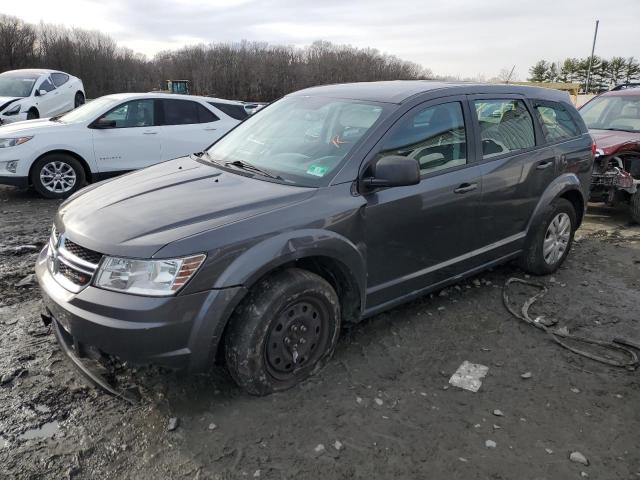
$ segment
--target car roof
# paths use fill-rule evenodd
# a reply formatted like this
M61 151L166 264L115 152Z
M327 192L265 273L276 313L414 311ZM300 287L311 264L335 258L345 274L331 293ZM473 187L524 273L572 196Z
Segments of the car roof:
M616 96L636 96L640 97L640 88L635 87L628 88L619 90L604 92L596 97L600 97L607 96L605 97Z
M397 80L389 81L350 83L327 85L308 88L296 92L290 95L315 96L322 96L355 100L400 104L415 96L429 92L452 94L481 94L485 93L508 94L520 94L531 97L560 101L567 101L567 94L558 90L536 87L506 84L492 84L465 82L448 82L425 80Z
M113 98L117 100L126 100L135 99L154 98L177 99L186 100L199 100L207 102L213 102L234 105L243 105L243 102L212 97L177 94L162 92L145 92L141 93L122 93L106 95L105 97Z
M16 70L11 70L2 73L5 74L13 74L36 75L38 76L46 74L57 73L65 73L57 70L41 69L18 69Z

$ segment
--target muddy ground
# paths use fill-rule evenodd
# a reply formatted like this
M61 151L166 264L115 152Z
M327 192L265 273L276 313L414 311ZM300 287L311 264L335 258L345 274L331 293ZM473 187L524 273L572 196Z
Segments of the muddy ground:
M88 386L62 356L52 336L39 320L40 303L36 286L15 286L31 273L37 249L45 243L57 202L38 199L33 195L0 186L0 378L0 478L129 478L133 479L198 478L334 479L338 478L519 479L621 479L640 478L640 372L606 366L575 355L553 343L544 334L511 318L502 305L501 289L507 277L524 275L515 266L507 265L434 295L395 309L344 330L333 361L317 376L288 392L258 399L242 393L221 369L208 376L185 377L151 368L120 371L142 393L142 403L134 407ZM624 212L594 207L587 218L568 261L556 275L540 279L550 290L533 313L556 317L569 331L606 339L621 335L640 342L640 227L630 225ZM464 360L488 365L489 371L479 392L473 393L448 386L448 379ZM589 462L587 466L568 460L571 452L580 451ZM534 292L517 288L519 302ZM177 418L177 427L169 432L170 418ZM487 440L495 441L495 448L486 447Z

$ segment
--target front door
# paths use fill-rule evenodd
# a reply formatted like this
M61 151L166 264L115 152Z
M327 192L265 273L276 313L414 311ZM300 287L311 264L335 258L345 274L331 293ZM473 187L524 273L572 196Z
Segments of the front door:
M416 292L466 271L466 261L473 250L481 246L481 241L474 231L478 206L482 189L480 168L469 153L468 146L473 144L471 130L465 127L469 124L470 115L465 97L447 99L446 103L432 101L413 108L398 121L379 143L379 150L373 160L388 155L401 155L413 158L420 164L421 182L413 186L380 189L366 195L367 204L365 212L368 274L367 287L367 309L379 307L409 293Z
M93 128L92 133L95 158L100 172L123 172L145 167L160 162L160 140L155 120L154 99L140 99L126 102L109 111L97 120L94 125L102 128Z
M40 118L47 118L55 115L59 113L58 111L60 107L60 93L53 84L49 76L46 76L36 88L35 93L37 96L37 106ZM39 91L44 91L47 93L43 95Z

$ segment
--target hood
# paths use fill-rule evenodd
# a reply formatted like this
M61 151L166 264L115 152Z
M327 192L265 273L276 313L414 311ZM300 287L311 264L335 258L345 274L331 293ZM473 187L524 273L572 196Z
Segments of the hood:
M225 171L186 157L156 165L80 191L61 206L56 217L56 227L71 240L85 247L101 253L131 257L150 258L162 247L176 240L245 219L304 200L313 194L317 189L290 186L259 180Z
M611 155L620 151L636 150L640 151L640 133L634 132L603 130L591 129L590 133L595 141L597 148L603 151L605 155Z
M67 124L59 122L50 121L49 119L36 119L34 120L26 120L12 123L0 126L0 133L4 136L8 134L14 135L15 134L23 134L32 135L40 132L49 131L52 129L67 128L74 124Z
M23 99L20 97L4 97L0 96L0 112L4 111L6 108L16 101Z

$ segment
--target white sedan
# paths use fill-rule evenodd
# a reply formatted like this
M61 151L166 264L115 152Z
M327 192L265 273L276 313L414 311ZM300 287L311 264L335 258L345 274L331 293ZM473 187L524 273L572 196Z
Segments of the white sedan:
M71 110L85 103L85 94L82 80L61 71L38 69L11 70L0 74L0 124L12 123L18 121L49 117L61 114Z
M204 150L248 115L243 103L212 98L158 93L118 94L101 97L61 116L0 126L0 183L26 188L30 185L40 194L48 198L65 198L87 183L97 181L164 161Z

